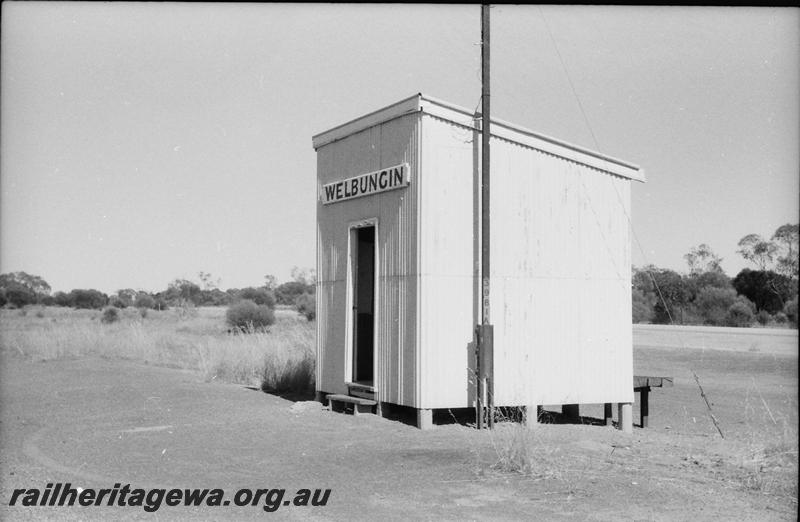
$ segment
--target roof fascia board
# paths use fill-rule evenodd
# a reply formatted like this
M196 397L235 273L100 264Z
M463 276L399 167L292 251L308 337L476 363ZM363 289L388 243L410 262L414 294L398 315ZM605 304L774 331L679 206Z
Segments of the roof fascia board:
M316 135L312 137L312 143L315 150L325 145L338 140L365 129L385 122L405 114L420 111L420 104L421 94L415 94L415 95L388 106L352 120Z

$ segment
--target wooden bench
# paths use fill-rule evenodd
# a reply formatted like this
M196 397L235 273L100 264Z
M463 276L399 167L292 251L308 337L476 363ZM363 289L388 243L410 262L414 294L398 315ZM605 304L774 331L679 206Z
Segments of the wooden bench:
M648 427L649 405L649 394L651 388L662 387L674 387L674 377L648 376L635 375L633 382L634 392L639 392L640 396L640 424L642 428ZM607 425L612 425L612 403L605 403L604 408L604 420Z
M371 413L377 404L376 401L364 398L340 394L331 394L326 397L329 410L334 411L334 406L341 404L344 410L346 404L351 404L353 409L353 415L357 415L360 413Z

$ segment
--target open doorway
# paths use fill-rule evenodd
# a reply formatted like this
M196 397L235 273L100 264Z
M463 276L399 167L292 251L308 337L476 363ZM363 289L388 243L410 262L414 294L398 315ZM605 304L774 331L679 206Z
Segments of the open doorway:
M354 263L352 274L353 316L352 320L353 330L353 358L352 379L354 383L372 386L374 382L373 368L374 362L375 278L375 247L376 229L374 225L353 228L351 237Z

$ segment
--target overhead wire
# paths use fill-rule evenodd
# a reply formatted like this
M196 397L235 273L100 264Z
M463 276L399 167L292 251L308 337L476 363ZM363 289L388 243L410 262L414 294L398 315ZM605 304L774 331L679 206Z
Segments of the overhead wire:
M573 94L577 102L578 106L586 124L596 148L600 148L597 138L590 124L582 103L576 91L575 87L556 42L546 18L541 8L538 4L537 8L541 16L548 33L565 74Z

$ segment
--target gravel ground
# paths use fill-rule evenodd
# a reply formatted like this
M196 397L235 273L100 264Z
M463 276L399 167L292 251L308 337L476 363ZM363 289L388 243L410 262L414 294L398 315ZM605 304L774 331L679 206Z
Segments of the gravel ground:
M681 349L644 348L635 350L636 372L676 376L675 387L651 393L651 427L627 436L612 428L575 424L541 424L528 431L510 423L500 423L494 432L479 432L459 424L440 425L425 433L401 422L365 415L357 417L329 412L314 403L296 402L233 385L204 383L195 373L119 360L92 358L31 362L3 354L1 381L0 520L58 519L79 520L120 519L251 519L372 520L376 519L641 520L794 520L797 508L797 357L770 354ZM117 483L146 488L224 488L230 497L239 488L284 488L290 496L300 488L331 488L330 499L325 507L283 506L269 514L261 507L162 507L152 514L135 507L82 507L60 508L7 506L14 488L44 487L49 482L70 482L76 487L110 488ZM498 458L522 447L527 449L525 474L497 469ZM726 436L723 440L712 424L691 372L696 371ZM601 416L600 406L586 406L582 415Z

